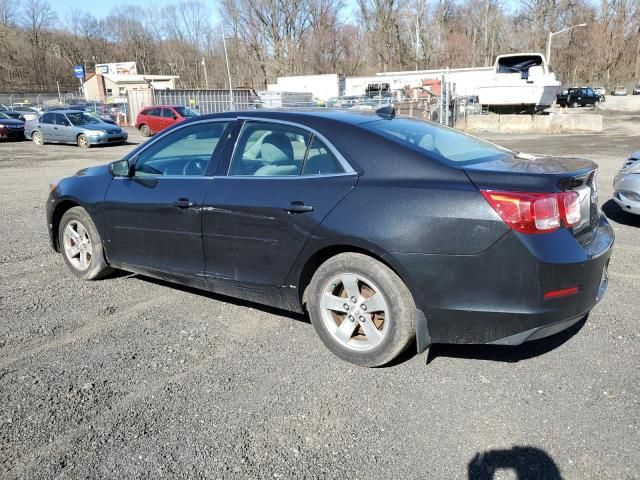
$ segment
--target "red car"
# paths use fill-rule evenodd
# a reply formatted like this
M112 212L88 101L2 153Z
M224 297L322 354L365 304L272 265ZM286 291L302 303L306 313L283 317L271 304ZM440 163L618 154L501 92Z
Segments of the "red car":
M147 137L160 131L174 124L182 121L188 118L198 116L198 113L188 107L180 106L161 105L159 106L145 107L138 113L136 121L136 127L143 136Z

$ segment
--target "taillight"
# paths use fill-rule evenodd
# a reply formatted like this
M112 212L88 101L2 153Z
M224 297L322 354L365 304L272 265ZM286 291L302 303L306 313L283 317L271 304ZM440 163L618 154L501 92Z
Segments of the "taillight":
M551 232L563 226L570 227L580 222L581 218L580 202L578 193L574 192L545 193L529 192L513 192L486 190L480 190L484 197L507 225L518 232L530 234Z

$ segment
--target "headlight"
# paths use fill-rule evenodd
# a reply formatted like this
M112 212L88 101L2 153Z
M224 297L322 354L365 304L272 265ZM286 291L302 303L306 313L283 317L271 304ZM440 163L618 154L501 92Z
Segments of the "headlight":
M89 134L90 136L105 135L107 134L107 132L103 130L93 130L89 132Z

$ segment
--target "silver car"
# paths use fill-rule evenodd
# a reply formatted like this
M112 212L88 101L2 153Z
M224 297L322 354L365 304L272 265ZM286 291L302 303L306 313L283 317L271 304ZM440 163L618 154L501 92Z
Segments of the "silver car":
M60 109L46 112L35 120L27 121L25 128L25 137L32 140L37 146L46 143L63 143L76 144L82 148L88 148L94 145L107 144L121 144L127 140L128 135L123 129L116 125L104 122L95 116L83 111L67 109Z
M638 215L640 215L640 151L636 151L625 162L622 168L614 180L614 194L613 199L624 211Z

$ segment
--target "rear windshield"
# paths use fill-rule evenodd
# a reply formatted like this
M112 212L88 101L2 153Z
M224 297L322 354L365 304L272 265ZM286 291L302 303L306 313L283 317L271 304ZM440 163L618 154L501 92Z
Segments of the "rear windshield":
M361 126L399 143L422 151L437 159L456 164L471 163L494 160L514 155L511 151L456 130L433 123L411 118L395 118L391 120L378 120L361 124Z

